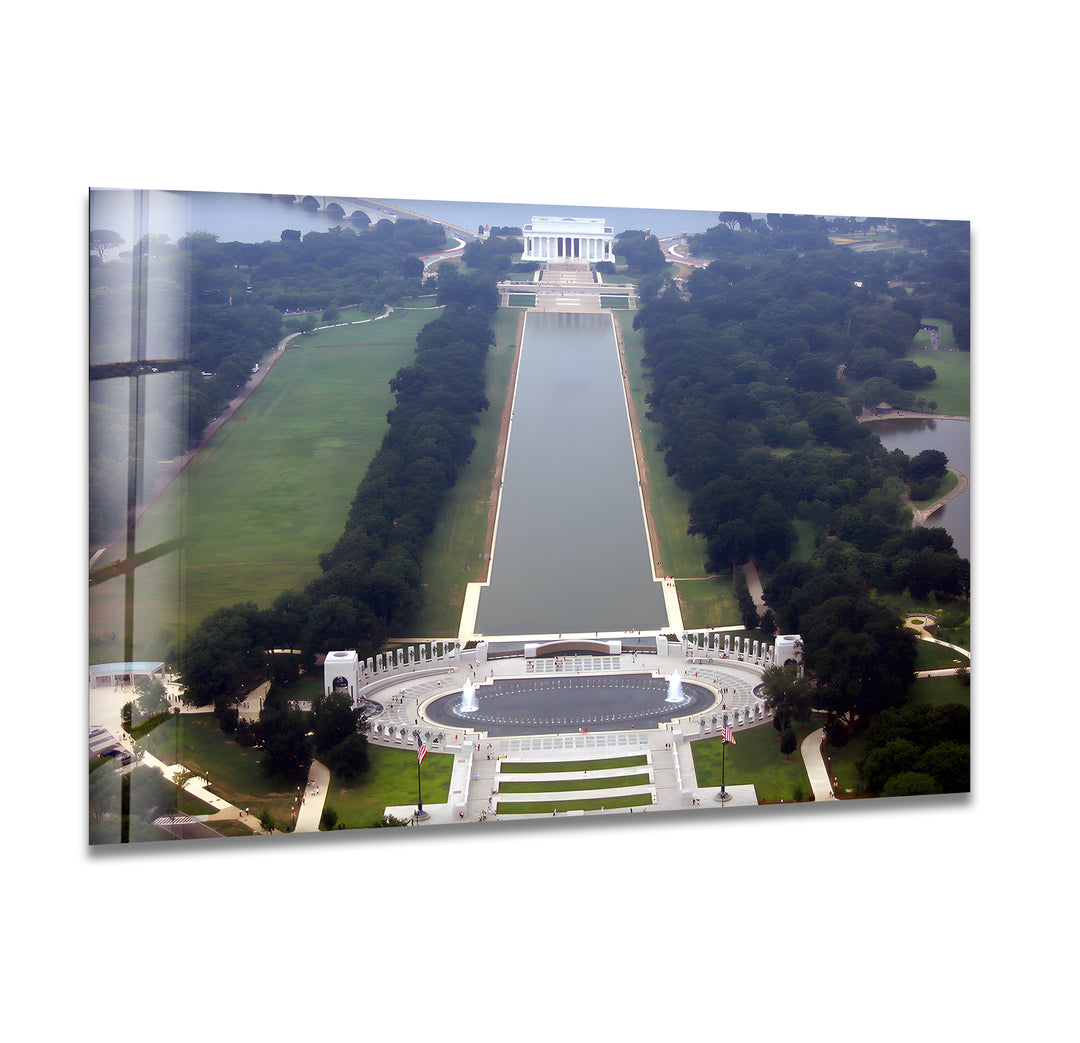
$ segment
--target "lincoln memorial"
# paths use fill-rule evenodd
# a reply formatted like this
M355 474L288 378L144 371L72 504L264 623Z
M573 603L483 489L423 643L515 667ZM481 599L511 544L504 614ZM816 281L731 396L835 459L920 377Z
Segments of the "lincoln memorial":
M533 217L531 223L524 226L524 244L523 261L540 261L577 260L588 262L614 261L612 246L614 236L612 227L606 226L603 218L581 218Z

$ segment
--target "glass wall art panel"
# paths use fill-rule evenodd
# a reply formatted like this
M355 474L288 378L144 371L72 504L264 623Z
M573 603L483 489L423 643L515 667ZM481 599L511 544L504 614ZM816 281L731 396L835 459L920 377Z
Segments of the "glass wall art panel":
M224 839L263 845L300 833L387 828L442 831L641 815L768 815L775 805L835 803L970 792L970 229L967 220L736 212L516 203L92 188L89 195L89 845Z

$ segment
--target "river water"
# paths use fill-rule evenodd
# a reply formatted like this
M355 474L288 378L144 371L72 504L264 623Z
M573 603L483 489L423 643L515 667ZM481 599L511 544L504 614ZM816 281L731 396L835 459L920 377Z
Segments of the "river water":
M873 422L872 429L888 450L899 449L912 457L925 449L936 449L945 453L951 465L971 479L971 424L967 420L925 419L900 419ZM961 556L970 559L971 553L971 485L963 493L930 516L927 525L946 529L953 538L955 548Z
M281 230L324 231L333 226L350 224L341 218L311 210L276 197L253 194L150 190L137 192L119 189L92 189L90 201L90 228L114 230L124 238L126 250L144 233L165 234L174 242L190 231L205 231L217 234L222 242L259 242L280 240ZM618 232L630 229L646 229L661 237L682 232L702 232L717 223L717 211L692 211L592 206L400 199L381 199L377 201L433 219L449 222L474 231L482 224L521 227L535 216L601 217ZM116 250L105 253L107 258L116 255Z
M662 628L668 621L662 591L653 574L615 335L610 314L528 313L522 342L489 586L480 593L475 630L486 635L550 634Z
M582 217L601 217L616 233L632 229L647 230L659 237L676 235L682 232L699 233L718 223L718 211L694 211L552 204L522 204L485 202L379 199L385 203L476 231L481 223L502 227L522 227L537 216Z

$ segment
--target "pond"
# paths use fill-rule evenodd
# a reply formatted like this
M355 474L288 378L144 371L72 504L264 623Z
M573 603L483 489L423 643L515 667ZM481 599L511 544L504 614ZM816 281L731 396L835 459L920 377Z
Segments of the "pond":
M654 578L617 346L611 316L606 313L529 313L525 319L489 585L480 592L475 629L486 636L599 632L665 628L668 620L661 586Z
M898 419L873 422L872 429L887 449L900 449L911 457L926 449L935 449L946 453L949 464L972 480L971 465L971 421L948 419ZM971 486L961 495L935 512L928 520L929 526L945 528L952 536L957 552L963 557L971 559Z

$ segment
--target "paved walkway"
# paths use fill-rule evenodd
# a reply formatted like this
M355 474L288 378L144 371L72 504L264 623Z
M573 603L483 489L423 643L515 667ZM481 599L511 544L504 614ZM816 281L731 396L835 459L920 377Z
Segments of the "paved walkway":
M653 800L646 808L557 813L561 816L687 811L754 806L758 803L754 786L726 786L731 799L722 805L715 800L719 787L698 785L691 747L693 737L715 736L711 710L654 729L527 736L497 737L465 730L455 733L452 729L426 721L423 711L427 702L461 688L466 676L481 684L499 677L522 676L522 659L492 660L474 670L452 670L440 663L374 682L362 693L384 705L385 710L375 721L396 735L392 741L373 735L371 741L404 749L415 749L412 732L419 729L431 751L455 754L447 803L424 803L425 825L467 821L491 823L552 816L497 815L499 768L508 760L559 761L643 753L649 757L650 780L647 789ZM736 735L749 726L745 714L758 700L753 691L761 677L731 661L694 664L679 653L667 656L623 654L619 668L624 671L645 670L668 676L676 669L684 679L726 691L722 698L732 719L735 708L740 710L741 722L732 726ZM801 750L815 800L834 799L820 750L821 730L805 738ZM417 808L415 804L386 808L396 818L410 820ZM441 732L446 737L441 747L436 740Z
M820 729L806 736L800 746L800 752L808 777L815 801L836 799L832 788L830 776L821 751L821 746L824 736L824 729Z
M330 781L330 772L320 761L313 760L309 772L308 781L299 803L299 812L293 832L318 832L326 796Z
M647 757L649 781L640 788L652 798L648 806L584 812L558 812L559 817L689 811L757 806L758 799L753 785L726 786L730 799L720 804L717 786L699 786L693 762L692 739L717 735L712 709L647 730L603 731L549 735L494 737L468 730L457 731L426 721L422 711L429 701L461 688L467 676L480 684L495 678L523 677L522 658L490 661L475 670L436 664L415 664L411 670L373 681L361 692L386 708L374 721L395 734L369 737L380 745L416 750L412 732L419 727L431 752L449 752L455 756L447 803L424 803L425 824L514 821L551 815L497 815L498 781L506 761L570 761L641 753ZM761 676L733 661L691 662L678 651L669 656L622 654L619 670L655 672L664 677L677 670L682 678L712 688L726 707L735 734L762 721L752 711L760 700L753 692ZM313 761L306 786L298 797L294 833L317 832L331 781L329 770L321 762ZM256 833L263 832L255 813L232 805L212 792L205 778L192 778L184 788L216 810L196 818L213 828L215 821L238 820ZM134 695L131 689L91 690L90 723L109 728L127 750L134 745L120 727L120 707ZM815 800L834 799L820 749L821 729L802 740L801 752ZM257 718L265 692L260 686L239 708L244 717ZM181 765L169 765L144 752L142 761L170 778ZM386 808L393 817L409 820L416 811L416 804ZM589 796L619 795L625 788L589 792ZM178 700L176 685L167 685L171 699ZM210 712L180 705L183 713ZM580 662L580 675L589 674L588 663ZM740 710L740 723L733 723L734 710ZM441 732L445 737L441 744L434 738ZM561 676L575 676L572 668Z

